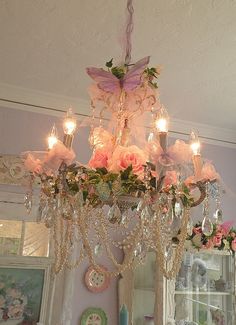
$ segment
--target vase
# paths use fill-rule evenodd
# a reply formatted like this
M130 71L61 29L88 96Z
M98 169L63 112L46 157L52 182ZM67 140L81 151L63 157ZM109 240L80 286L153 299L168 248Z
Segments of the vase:
M145 315L144 318L144 325L154 325L154 317L150 315Z

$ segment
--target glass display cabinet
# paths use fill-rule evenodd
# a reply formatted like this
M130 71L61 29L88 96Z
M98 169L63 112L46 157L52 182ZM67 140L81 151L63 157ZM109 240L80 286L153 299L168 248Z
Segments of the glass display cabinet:
M119 301L120 305L124 304L128 307L129 313L129 325L236 325L235 304L235 259L233 255L225 251L209 250L194 250L185 252L180 270L177 278L173 280L165 280L159 273L155 252L148 252L144 266L140 265L135 271L127 271L122 277L119 284Z
M194 252L195 253L187 252L185 253L179 274L175 282L175 291L174 295L175 305L175 313L174 315L175 323L179 325L186 324L206 325L210 324L221 325L235 325L235 263L234 258L230 253L222 251L206 251Z

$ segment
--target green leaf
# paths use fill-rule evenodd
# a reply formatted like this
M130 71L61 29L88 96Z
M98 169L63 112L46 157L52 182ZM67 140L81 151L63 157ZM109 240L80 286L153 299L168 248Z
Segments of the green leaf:
M113 65L113 57L110 61L106 62L106 67L111 68Z
M132 172L132 165L128 166L124 171L121 171L121 180L128 180L129 177L131 172Z
M111 70L112 74L118 78L119 79L123 78L125 74L124 69L121 67L113 67Z
M96 168L96 171L101 175L106 175L108 172L106 168L104 167L100 168Z

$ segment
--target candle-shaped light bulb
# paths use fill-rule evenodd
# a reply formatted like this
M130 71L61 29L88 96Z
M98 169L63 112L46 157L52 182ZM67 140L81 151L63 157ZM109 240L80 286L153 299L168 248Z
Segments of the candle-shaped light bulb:
M64 134L64 138L63 142L66 147L70 149L72 146L74 135L76 128L76 119L73 114L71 107L67 112L67 114L64 120L63 124Z
M200 142L198 136L196 132L192 131L190 135L190 146L193 153L192 159L194 168L194 173L197 181L201 179L202 163L202 160L200 152L200 146L201 148Z
M156 124L157 131L160 133L167 133L168 131L169 117L167 112L163 105L157 114L156 120L155 124Z
M152 132L150 132L148 138L148 143L151 143L154 139L154 133Z
M57 132L57 128L56 130L55 123L52 128L51 132L48 137L47 139L48 143L48 148L50 151L53 147L58 141Z
M73 114L71 107L67 112L66 116L64 120L63 125L64 133L67 135L73 135L76 129L76 119Z
M155 123L158 133L160 145L164 152L167 150L167 137L168 131L169 117L167 112L163 105L157 114Z
M196 132L192 131L190 135L190 146L193 153L193 155L200 155L200 146L201 148L200 142L198 136Z

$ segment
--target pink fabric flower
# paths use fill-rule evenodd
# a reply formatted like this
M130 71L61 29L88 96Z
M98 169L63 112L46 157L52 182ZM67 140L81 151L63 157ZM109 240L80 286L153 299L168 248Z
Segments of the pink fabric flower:
M199 227L193 227L193 233L196 234L201 234L202 233L202 229L199 225Z
M222 233L217 233L213 238L212 240L215 247L220 247L222 243L222 237L223 237Z
M172 185L176 185L178 180L177 174L176 171L172 170L174 171L168 171L166 172L163 184L165 188L166 187Z
M234 223L234 221L226 221L220 225L220 230L223 235L226 236L228 235L230 230L232 227Z
M107 150L102 149L98 149L94 151L92 156L88 164L90 168L100 168L104 167L107 168L108 164L108 154Z
M211 163L207 161L208 162L205 162L202 168L201 175L201 179L205 179L210 180L219 179L220 177L218 173L216 172L215 168Z
M39 174L42 173L42 161L39 159L35 158L32 154L28 154L24 162L24 164L27 170L31 171L30 172Z
M180 140L176 140L175 144L170 147L168 151L168 152L171 157L175 162L176 163L183 163L191 161L192 154L190 148L189 144L186 144L184 141Z
M75 154L73 150L71 149L66 148L64 144L62 142L58 141L48 153L45 159L44 163L46 166L47 167L54 171L57 171L63 162L68 165L72 163L72 162L75 158Z
M234 241L231 242L231 249L234 251L236 251L236 238L232 240Z
M128 147L118 146L116 147L111 158L108 162L108 168L110 171L117 172L124 170L131 165L132 165L133 170L134 174L140 175L143 171L143 166L146 162L147 158L145 154L141 149L134 145Z
M103 128L101 127L95 127L90 137L90 142L92 146L94 146L95 149L108 148L112 149L112 148L114 145L114 136L109 132Z

